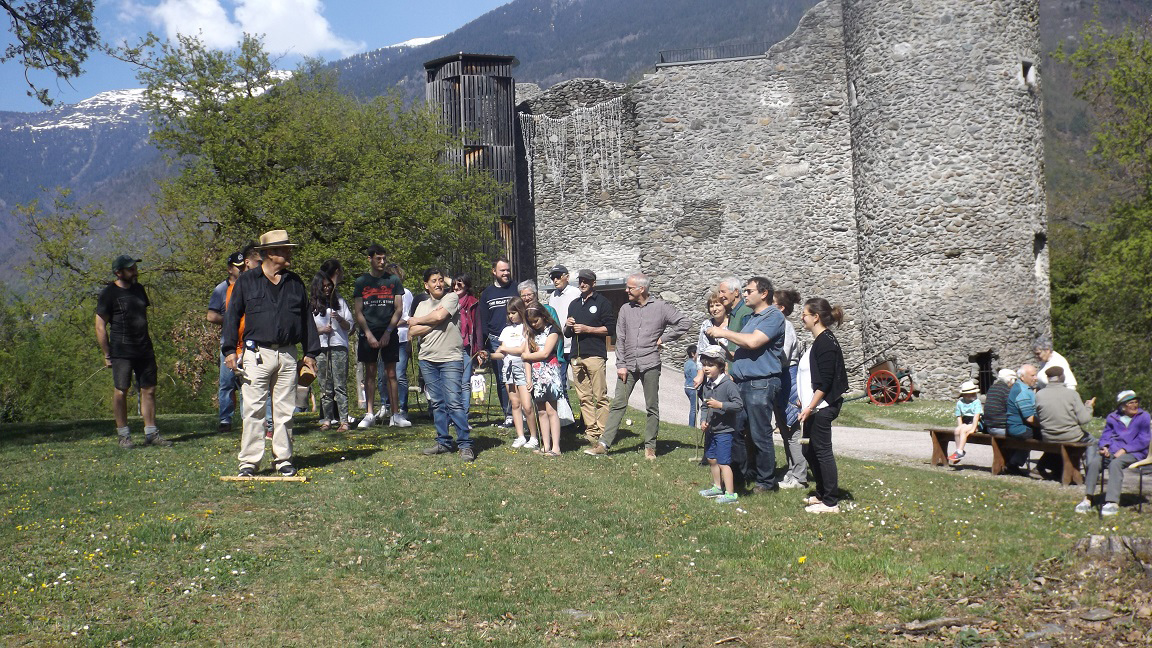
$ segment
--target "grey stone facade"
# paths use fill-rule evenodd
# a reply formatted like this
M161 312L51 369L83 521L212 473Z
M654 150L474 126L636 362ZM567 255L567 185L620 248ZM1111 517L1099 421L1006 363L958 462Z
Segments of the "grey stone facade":
M946 397L977 370L969 358L991 352L1005 366L1023 361L1035 336L1050 329L1040 98L1035 66L1039 47L1036 0L824 0L804 17L795 33L760 58L664 67L630 86L580 78L522 97L518 107L530 172L539 280L553 263L592 268L603 278L618 279L638 269L652 276L653 292L702 321L705 296L720 277L765 275L778 285L843 306L848 317L838 334L852 367L889 348L927 396ZM678 365L686 340L667 349L665 360ZM849 375L862 387L863 368Z

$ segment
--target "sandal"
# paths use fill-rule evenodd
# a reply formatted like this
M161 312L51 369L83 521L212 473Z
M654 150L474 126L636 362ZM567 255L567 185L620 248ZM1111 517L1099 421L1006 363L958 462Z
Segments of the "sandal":
M325 421L319 427L320 430L329 430L331 426L329 422Z
M346 432L350 429L347 423L341 423L337 429L338 432Z

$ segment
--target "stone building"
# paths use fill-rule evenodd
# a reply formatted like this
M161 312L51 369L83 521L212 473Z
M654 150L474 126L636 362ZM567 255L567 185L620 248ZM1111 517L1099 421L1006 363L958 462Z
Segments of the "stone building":
M551 264L593 268L610 285L639 270L652 276L653 292L702 320L705 294L723 276L767 275L777 286L797 288L803 297L821 296L845 308L848 318L838 335L847 353L850 370L876 356L895 356L928 397L950 397L962 380L1026 360L1033 338L1050 330L1041 111L1037 71L1039 49L1037 0L826 0L811 9L791 36L759 56L662 66L631 86L592 79L574 79L545 90L518 85L517 107L525 157L520 215L535 224L535 269L542 285ZM664 358L677 365L684 341ZM850 376L862 387L865 370L861 365Z

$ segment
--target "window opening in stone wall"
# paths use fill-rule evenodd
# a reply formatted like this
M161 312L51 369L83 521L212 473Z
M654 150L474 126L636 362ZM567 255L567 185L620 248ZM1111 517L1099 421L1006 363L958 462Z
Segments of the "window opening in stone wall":
M1037 71L1033 61L1024 58L1021 62L1021 75L1020 79L1023 83L1025 87L1031 88L1035 88L1037 84Z
M996 373L993 368L993 362L998 357L991 350L983 352L978 352L968 357L968 362L975 364L977 367L976 379L981 393L986 393L990 387L995 381L996 377Z
M1046 248L1046 234L1042 232L1034 234L1033 253L1035 258L1039 258Z
M848 92L849 104L851 108L856 108L858 104L856 86L854 81L849 81L848 86Z

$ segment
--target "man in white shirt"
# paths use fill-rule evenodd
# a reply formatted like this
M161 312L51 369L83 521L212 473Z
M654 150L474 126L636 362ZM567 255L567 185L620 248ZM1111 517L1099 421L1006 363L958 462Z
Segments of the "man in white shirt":
M580 290L569 283L569 271L564 265L556 265L549 270L549 276L555 288L546 292L546 303L554 309L558 317L558 322L562 325L567 321L569 306L576 299L580 297ZM561 369L562 389L567 393L568 381L568 367L573 338L565 337L563 359L561 363Z

